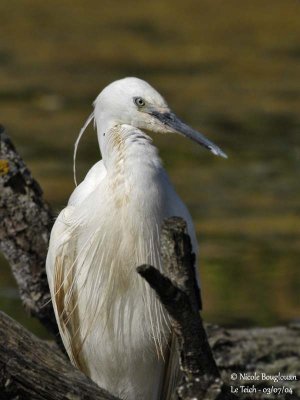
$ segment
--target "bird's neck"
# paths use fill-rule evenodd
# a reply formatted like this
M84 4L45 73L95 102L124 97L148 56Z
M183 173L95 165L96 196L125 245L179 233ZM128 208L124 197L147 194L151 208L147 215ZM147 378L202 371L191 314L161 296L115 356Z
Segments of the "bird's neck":
M132 172L138 168L143 170L148 169L161 169L161 161L158 155L158 152L151 139L146 133L130 125L117 123L113 121L109 122L102 123L98 129L98 139L103 161L108 173L120 172L120 170L125 168L127 173L131 170Z
M121 208L126 211L131 208L136 211L141 210L140 216L143 221L156 220L158 225L163 217L168 189L171 185L167 175L163 168L157 150L153 144L151 138L140 130L128 125L116 125L107 131L101 143L101 149L107 173L107 180L112 199L115 203L117 208Z

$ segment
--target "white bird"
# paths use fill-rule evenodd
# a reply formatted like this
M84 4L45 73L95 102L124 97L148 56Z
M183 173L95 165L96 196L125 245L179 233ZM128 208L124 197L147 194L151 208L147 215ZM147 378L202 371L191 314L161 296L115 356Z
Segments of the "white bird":
M94 110L79 135L78 141L87 125L94 119L102 157L90 170L83 181L73 192L66 208L61 211L52 230L46 266L49 284L56 317L62 339L72 363L80 369L100 386L122 399L143 400L167 399L175 383L177 371L177 354L170 342L172 337L167 316L152 290L136 271L138 265L149 263L162 270L159 247L161 226L164 219L173 216L182 217L187 223L194 250L197 254L197 244L191 217L186 207L177 194L170 181L151 139L146 132L169 133L179 133L202 145L217 155L227 157L216 145L178 119L171 111L163 97L145 81L135 78L125 78L112 83L103 90L94 102Z

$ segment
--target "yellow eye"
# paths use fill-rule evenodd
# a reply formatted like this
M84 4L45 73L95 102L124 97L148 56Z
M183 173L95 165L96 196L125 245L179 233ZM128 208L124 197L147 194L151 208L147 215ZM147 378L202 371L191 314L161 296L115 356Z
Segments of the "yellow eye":
M137 107L141 107L145 106L145 100L143 98L139 97L134 97L133 102L134 100L134 102Z

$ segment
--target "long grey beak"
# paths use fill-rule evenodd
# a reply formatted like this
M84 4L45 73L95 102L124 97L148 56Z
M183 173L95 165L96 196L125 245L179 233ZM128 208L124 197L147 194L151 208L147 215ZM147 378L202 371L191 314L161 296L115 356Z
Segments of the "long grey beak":
M155 110L151 111L151 115L158 119L162 123L172 131L180 134L187 137L211 151L215 155L227 158L227 155L217 146L203 135L190 127L180 120L174 113L170 112L166 112L162 113Z

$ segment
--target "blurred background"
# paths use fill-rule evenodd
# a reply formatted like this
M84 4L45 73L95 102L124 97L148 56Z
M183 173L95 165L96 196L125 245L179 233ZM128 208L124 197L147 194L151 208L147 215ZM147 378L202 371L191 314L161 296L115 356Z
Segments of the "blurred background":
M178 136L154 136L154 141L177 190L188 206L194 219L201 250L201 273L205 320L227 326L272 325L284 323L300 317L299 289L300 233L300 135L300 3L296 0L254 0L242 3L238 0L167 0L137 1L53 0L46 2L31 0L0 0L0 97L1 123L5 125L19 151L42 188L46 199L57 213L63 208L74 187L72 175L72 155L74 142L81 127L92 109L91 104L102 88L112 81L127 76L137 76L150 82L167 100L176 113L219 145L229 156L228 160L220 159L194 144ZM0 258L0 308L40 335L45 336L45 332L34 320L27 317L20 303L16 286L7 263ZM78 164L80 179L100 156L95 132L89 127L79 150Z

